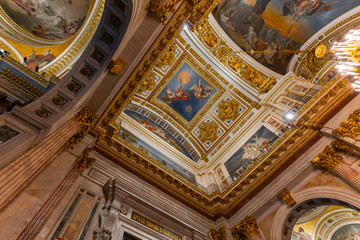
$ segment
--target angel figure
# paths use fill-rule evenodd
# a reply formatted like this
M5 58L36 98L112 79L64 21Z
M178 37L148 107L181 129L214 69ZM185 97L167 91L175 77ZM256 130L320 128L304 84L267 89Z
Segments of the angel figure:
M195 83L190 89L190 90L194 90L194 95L197 100L200 101L200 100L208 98L211 94L211 90L214 90L211 86L207 85L205 86L201 85L201 81L199 78L199 83L198 87Z
M166 92L164 93L162 97L166 102L170 104L173 101L177 101L181 99L184 100L188 100L188 96L189 96L193 93L186 93L185 90L182 89L183 83L182 85L182 81L179 81L179 84L175 92L174 92L168 87L166 88Z

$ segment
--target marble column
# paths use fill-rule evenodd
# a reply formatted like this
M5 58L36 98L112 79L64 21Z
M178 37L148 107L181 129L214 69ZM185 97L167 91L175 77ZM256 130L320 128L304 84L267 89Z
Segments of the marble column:
M27 240L31 240L35 239L47 222L53 212L77 178L77 177L81 175L85 169L90 167L95 163L95 159L90 157L91 148L86 148L77 158L65 175L60 179L58 183L47 196L44 200L41 206L32 217L29 221L28 220L20 230L18 235L12 239Z
M259 229L258 225L257 225L255 220L248 215L239 223L231 228L231 232L233 236L234 240L261 240Z
M19 194L23 192L26 187L38 176L40 172L54 160L69 138L76 134L79 129L78 125L75 120L71 120L48 136L41 142L0 170L0 192L1 196L0 201L0 214L14 201Z
M350 165L344 162L343 158L335 152L336 151L328 146L327 145L323 152L319 154L319 156L311 161L314 165L320 169L325 172L329 172L340 178L359 191L360 191L360 172L356 171L357 170L352 169Z

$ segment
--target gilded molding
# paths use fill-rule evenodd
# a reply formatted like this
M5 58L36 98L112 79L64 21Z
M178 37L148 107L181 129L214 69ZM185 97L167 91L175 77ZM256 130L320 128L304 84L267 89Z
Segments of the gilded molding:
M237 75L245 80L258 90L259 93L265 93L269 91L276 83L275 78L264 75L261 71L255 69L249 64L243 60L239 54L235 52L232 48L215 33L213 29L210 25L207 20L197 24L196 31L198 39L203 42L204 46L226 67L231 70Z
M349 137L354 139L360 135L360 109L353 112L353 113L349 115L348 119L340 124L340 127L339 127L331 132L334 134L343 137Z
M291 195L290 191L289 190L285 188L286 189L284 189L280 192L279 192L277 196L285 202L289 207L293 207L296 203L296 202Z
M255 220L248 215L239 223L231 228L231 232L233 236L234 240L247 240L251 238L251 237L259 234L258 226Z
M74 169L75 170L81 173L86 169L90 167L95 163L96 159L94 158L90 158L90 152L93 150L90 148L85 148L81 154L78 157L75 162Z
M320 153L316 159L311 160L311 164L312 162L316 167L321 169L322 171L327 172L334 173L334 169L340 164L344 163L344 162L343 158L336 153L334 149L333 149L328 146L326 146L323 152Z
M210 231L211 236L213 240L226 240L226 233L225 228L226 227L222 226L217 230L214 229L216 228L211 228Z
M75 135L70 138L66 143L66 147L72 149L74 145L80 143L85 137L89 131L92 127L92 125L99 117L99 116L92 113L91 113L89 109L85 107L79 112L75 115L73 119L75 120L79 127L79 132Z

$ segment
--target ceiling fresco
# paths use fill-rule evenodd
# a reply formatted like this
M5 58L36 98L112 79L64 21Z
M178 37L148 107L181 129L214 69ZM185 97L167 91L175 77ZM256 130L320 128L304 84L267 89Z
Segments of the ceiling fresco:
M249 55L257 61L265 66L278 73L283 74L287 73L287 67L292 54L268 53L250 53L251 50L260 51L264 50L271 51L287 49L292 50L300 48L310 37L333 20L360 4L360 0L345 0L325 1L321 0L317 1L313 0L222 0L214 11L213 14L221 27L242 50L249 51Z
M88 12L90 4L90 0L65 1L65 0L18 0L1 0L1 6L5 12L17 25L22 27L26 31L36 37L51 40L61 40L69 38L75 35L75 34L81 27L84 22Z

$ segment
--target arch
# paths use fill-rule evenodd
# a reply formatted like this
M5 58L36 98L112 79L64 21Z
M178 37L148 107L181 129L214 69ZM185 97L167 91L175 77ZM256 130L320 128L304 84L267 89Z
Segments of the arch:
M358 199L360 198L360 193L350 189L340 188L338 187L320 186L302 190L293 195L293 197L297 203L294 207L290 207L287 205L282 205L277 211L275 216L273 220L271 234L271 240L289 240L291 236L291 231L297 220L303 213L312 208L322 205L337 205L355 209L360 210L360 203Z

